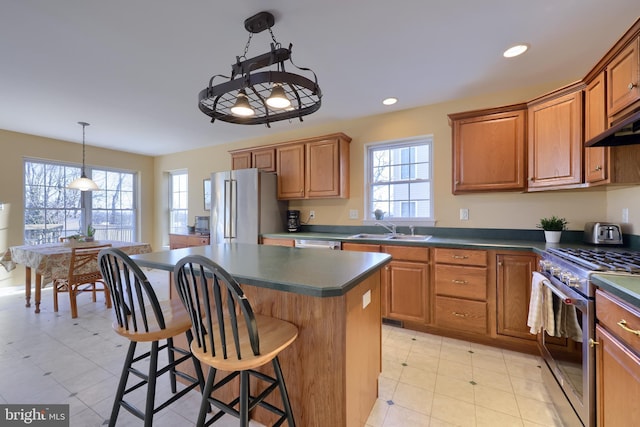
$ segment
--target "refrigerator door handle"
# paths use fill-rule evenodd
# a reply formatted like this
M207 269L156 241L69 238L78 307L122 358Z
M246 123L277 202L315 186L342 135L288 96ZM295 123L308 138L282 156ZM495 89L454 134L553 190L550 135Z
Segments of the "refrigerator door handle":
M223 220L224 238L231 238L231 220L232 216L231 207L231 200L232 188L231 181L225 178L224 183L224 205Z
M230 204L231 208L230 223L230 238L237 238L237 232L238 210L238 185L237 180L233 179L231 181L231 199Z

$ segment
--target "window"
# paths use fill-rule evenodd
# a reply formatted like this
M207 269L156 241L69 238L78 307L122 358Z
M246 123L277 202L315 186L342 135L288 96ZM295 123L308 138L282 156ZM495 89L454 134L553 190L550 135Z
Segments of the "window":
M135 192L137 175L132 172L104 170L86 168L85 172L97 183L101 190L92 192L84 192L66 189L67 184L81 175L81 167L68 164L35 160L24 160L24 244L37 244L58 242L60 237L84 233L89 223L96 229L95 239L102 240L136 241L136 231L137 217Z
M365 220L374 220L381 217L386 220L397 222L410 222L416 225L433 225L432 174L432 136L372 144L366 145L366 191L367 199L365 209Z
M170 186L169 190L170 200L170 232L178 232L187 228L188 222L188 175L186 171L176 171L170 173Z

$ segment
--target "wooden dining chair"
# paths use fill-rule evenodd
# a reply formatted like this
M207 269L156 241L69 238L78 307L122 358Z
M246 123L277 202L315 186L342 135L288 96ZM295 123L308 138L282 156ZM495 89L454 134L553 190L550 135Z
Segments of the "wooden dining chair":
M204 376L199 362L189 350L174 346L173 338L184 333L188 344L192 343L191 320L181 302L177 299L160 301L145 274L129 256L118 248L108 248L101 251L99 257L100 269L112 296L115 315L113 328L116 333L128 339L130 343L114 401L109 422L110 427L114 427L121 407L143 420L145 427L152 427L154 415L192 390L199 387L201 391L204 386ZM172 395L157 405L155 403L157 378L167 373L170 375L170 384ZM135 406L136 394L125 400L126 395L146 385L147 389L143 410ZM193 364L197 378L177 369L179 365L190 360ZM163 367L158 367L160 352L167 349L167 362ZM135 355L138 343L150 343L150 349ZM181 378L186 385L178 392L176 378ZM130 374L140 380L128 386ZM143 367L149 367L146 373L142 371Z
M77 294L84 292L92 292L92 301L96 302L97 292L103 292L105 296L105 302L108 308L111 308L111 301L108 288L102 279L102 276L98 267L98 254L100 250L111 246L111 244L98 244L90 246L84 246L72 247L68 277L53 280L54 312L58 312L58 293L65 292L69 293L71 316L73 318L78 318Z
M259 406L275 414L278 418L272 425L279 426L285 421L292 427L295 423L278 357L279 353L290 345L298 336L297 326L283 320L254 313L250 304L236 280L226 271L210 259L197 255L185 257L175 265L174 276L178 294L191 318L194 338L190 350L200 361L210 367L196 424L198 427L212 424L226 413L239 418L241 427L248 427L250 411ZM211 393L239 376L239 396L225 402ZM279 388L283 409L279 408L264 399ZM266 374L263 369L256 369L271 362L275 377ZM219 410L205 423L211 404ZM216 382L216 374L218 370L229 373ZM251 392L250 375L256 383L255 395Z

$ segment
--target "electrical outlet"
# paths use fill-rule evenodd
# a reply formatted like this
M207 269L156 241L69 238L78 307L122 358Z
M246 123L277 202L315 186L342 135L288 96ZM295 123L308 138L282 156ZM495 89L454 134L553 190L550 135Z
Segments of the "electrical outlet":
M359 215L359 213L357 209L351 209L349 212L349 218L352 219L358 219Z
M625 224L629 222L629 209L627 208L623 208L622 211L622 223L626 223Z
M315 219L315 212L316 211L312 210L309 213L309 218L311 219Z
M367 307L371 302L371 290L369 290L363 294L362 301L363 309Z
M460 211L460 220L469 220L469 209L467 208L461 208Z

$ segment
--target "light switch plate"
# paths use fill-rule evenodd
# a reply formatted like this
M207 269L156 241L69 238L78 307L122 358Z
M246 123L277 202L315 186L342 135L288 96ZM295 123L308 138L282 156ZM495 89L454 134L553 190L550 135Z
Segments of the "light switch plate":
M460 220L469 220L469 209L467 208L461 208L460 211Z

